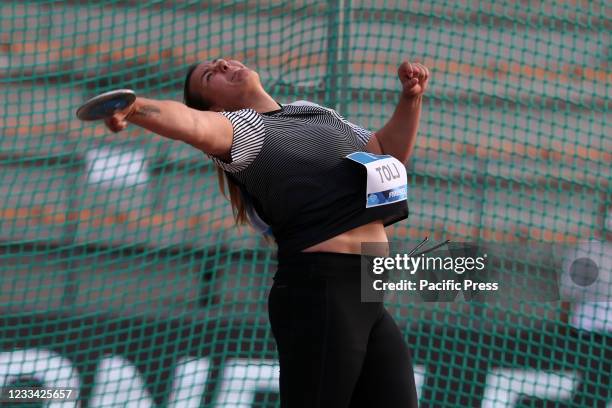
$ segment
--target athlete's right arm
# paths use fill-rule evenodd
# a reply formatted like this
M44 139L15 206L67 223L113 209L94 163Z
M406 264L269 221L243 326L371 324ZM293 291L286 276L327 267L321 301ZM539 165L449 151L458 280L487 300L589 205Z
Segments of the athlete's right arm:
M118 132L126 128L128 122L147 129L162 136L187 143L204 152L225 160L230 158L230 150L232 145L233 129L232 125L228 118L216 112L194 110L179 102L168 100L161 101L141 97L137 97L135 102L128 109L116 113L110 118L105 120L106 126L114 132Z

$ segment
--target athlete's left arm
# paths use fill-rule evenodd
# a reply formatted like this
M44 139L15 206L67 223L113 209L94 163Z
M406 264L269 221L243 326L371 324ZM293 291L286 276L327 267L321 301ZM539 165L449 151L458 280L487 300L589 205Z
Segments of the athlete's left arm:
M398 76L402 84L403 89L398 103L393 114L387 123L371 137L366 146L366 150L373 153L392 155L405 164L412 152L415 143L421 110L422 98L427 86L429 71L423 64L403 62L398 69Z

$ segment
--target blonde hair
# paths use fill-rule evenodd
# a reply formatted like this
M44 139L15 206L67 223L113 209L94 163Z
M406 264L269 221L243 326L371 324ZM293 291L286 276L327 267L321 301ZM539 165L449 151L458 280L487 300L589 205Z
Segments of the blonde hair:
M234 218L237 225L251 225L247 214L247 208L242 195L239 185L230 177L226 175L224 170L217 166L216 168L219 188L224 197L226 197L230 202Z
M230 201L235 221L237 225L245 225L250 224L245 203L239 185L233 179L225 174L224 170L217 166L216 168L217 172L219 188L224 197ZM191 76L200 63L195 63L189 66L185 78L183 92L183 98L184 102L188 107L199 110L205 111L211 108L210 103L202 99L201 95L195 95L190 92L189 85Z

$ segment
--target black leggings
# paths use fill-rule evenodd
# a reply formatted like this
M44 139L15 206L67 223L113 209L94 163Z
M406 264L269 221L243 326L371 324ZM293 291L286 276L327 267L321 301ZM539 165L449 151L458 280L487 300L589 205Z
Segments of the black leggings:
M403 408L417 407L415 384L410 353L399 329L381 302L367 303L360 301L360 255L325 253L302 253L287 259L279 259L279 265L268 300L270 322L279 353L280 369L280 395L282 408L319 408L370 407Z

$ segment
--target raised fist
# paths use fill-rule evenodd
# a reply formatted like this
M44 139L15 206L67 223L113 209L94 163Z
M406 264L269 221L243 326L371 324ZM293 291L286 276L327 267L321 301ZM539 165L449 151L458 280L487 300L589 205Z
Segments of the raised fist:
M412 63L404 61L398 69L398 75L403 87L403 94L407 97L416 97L422 95L426 89L429 76L429 69L420 63Z

